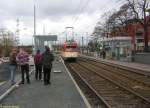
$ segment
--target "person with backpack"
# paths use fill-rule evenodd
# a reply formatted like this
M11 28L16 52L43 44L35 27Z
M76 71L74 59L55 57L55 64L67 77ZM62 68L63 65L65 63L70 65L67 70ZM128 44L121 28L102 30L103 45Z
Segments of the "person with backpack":
M35 79L37 80L41 80L42 76L42 62L41 64L42 55L40 54L40 50L37 50L37 51L34 57L35 69Z
M45 46L45 51L42 55L42 62L44 74L44 85L46 85L51 84L50 79L51 73L52 63L54 59L54 57L51 51L50 52L50 48L47 46Z

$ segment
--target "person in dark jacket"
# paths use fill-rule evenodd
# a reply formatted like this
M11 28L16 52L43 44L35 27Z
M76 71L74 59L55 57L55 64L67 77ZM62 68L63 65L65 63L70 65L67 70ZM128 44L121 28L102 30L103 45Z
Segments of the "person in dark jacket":
M44 85L51 84L50 79L51 74L52 62L54 59L54 57L50 50L51 49L47 46L45 46L45 51L42 55L42 62L44 74Z
M9 61L10 68L11 76L10 75L11 84L14 85L15 83L15 78L17 66L17 62L16 58L17 54L17 49L13 48L10 54Z
M35 79L37 80L41 80L42 76L42 62L41 64L42 55L40 54L40 50L37 50L37 51L34 57L35 69Z
M102 49L102 50L101 54L103 59L107 58L106 57L106 53L105 49Z

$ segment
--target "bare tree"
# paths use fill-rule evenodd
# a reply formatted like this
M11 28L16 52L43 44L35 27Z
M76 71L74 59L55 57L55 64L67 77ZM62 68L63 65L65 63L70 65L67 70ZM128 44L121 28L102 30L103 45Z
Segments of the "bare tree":
M124 0L127 1L128 5L134 14L135 16L135 20L141 24L143 26L144 30L144 51L147 52L149 51L148 44L148 27L150 23L150 17L146 17L148 16L146 14L150 7L150 0Z
M10 50L15 44L14 34L6 29L2 28L0 30L0 49L1 47L0 55L8 56Z
M96 37L108 37L110 31L110 27L111 25L109 21L110 17L113 13L112 11L107 11L109 12L106 12L102 14L100 19L97 23L94 29L93 35Z
M95 36L100 35L100 36L109 37L110 35L114 35L111 33L114 33L115 36L115 32L121 31L123 29L121 28L126 28L129 20L134 18L133 14L132 14L131 10L128 5L129 4L123 4L118 11L114 11L116 10L106 12L101 16L101 20L97 23L95 28L93 34L95 34Z
M122 30L125 34L127 31L127 25L130 23L131 19L134 19L134 15L128 5L129 4L123 4L118 11L115 11L109 18L107 22L108 24L109 22L111 26L110 27L110 31L113 33L118 32L122 32Z

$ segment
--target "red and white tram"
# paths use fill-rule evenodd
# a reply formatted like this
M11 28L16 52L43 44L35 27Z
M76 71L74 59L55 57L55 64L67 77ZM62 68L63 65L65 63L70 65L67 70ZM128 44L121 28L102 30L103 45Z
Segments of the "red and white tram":
M61 52L61 56L62 56L64 60L72 59L76 60L78 58L79 54L79 49L77 44L78 43L72 40L69 41L66 41L63 45L62 51Z

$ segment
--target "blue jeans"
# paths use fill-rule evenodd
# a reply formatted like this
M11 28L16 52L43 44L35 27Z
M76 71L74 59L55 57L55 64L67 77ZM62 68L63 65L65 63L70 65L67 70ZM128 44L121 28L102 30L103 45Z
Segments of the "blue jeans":
M10 65L10 70L11 74L10 79L12 84L16 83L15 82L15 78L17 66L15 65Z

